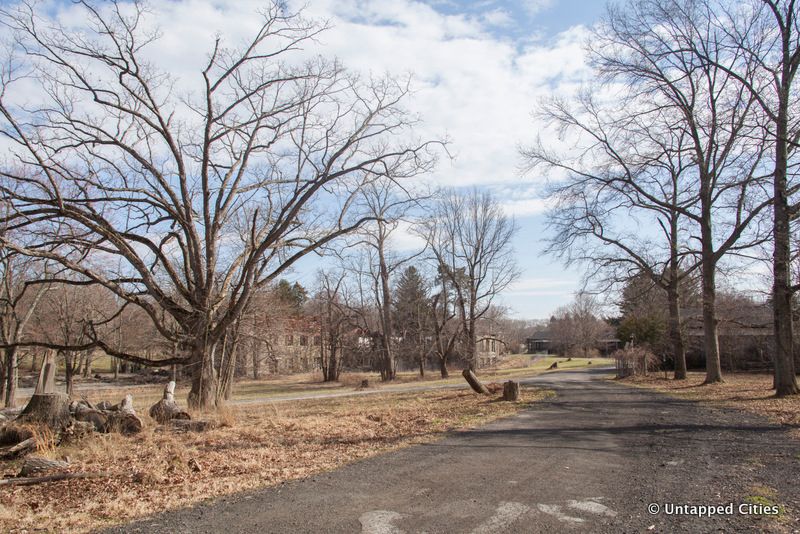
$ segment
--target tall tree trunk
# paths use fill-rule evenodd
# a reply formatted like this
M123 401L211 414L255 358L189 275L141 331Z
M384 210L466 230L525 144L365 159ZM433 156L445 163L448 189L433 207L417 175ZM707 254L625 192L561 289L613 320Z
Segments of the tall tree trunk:
M6 363L7 359L6 354L9 349L4 349L2 353L3 355L1 360L0 358L0 399L6 399L7 382L6 367Z
M72 396L74 391L74 373L75 369L74 365L75 355L72 351L64 351L65 372L66 392L67 396Z
M392 320L391 316L392 304L391 291L389 277L389 271L384 252L384 246L383 229L380 228L381 235L378 248L380 277L382 298L381 321L382 330L381 341L381 348L383 359L383 367L385 371L381 373L383 381L390 381L395 379L396 375L396 364L392 350Z
M722 376L717 325L716 308L715 273L716 269L715 262L704 253L702 269L702 300L704 340L704 345L706 361L706 378L705 383L709 384L723 381Z
M449 372L447 366L447 354L440 354L439 357L440 371L441 379L445 379L449 377Z
M5 378L5 386L4 399L6 407L15 407L16 398L15 400L18 381L18 369L17 348L12 346L5 350L5 369L6 373Z
M89 351L86 351L84 355L82 374L83 378L88 378L91 376L92 368L92 359Z
M677 217L673 217L671 224L671 253L669 269L669 281L667 285L667 290L669 314L669 335L673 350L674 370L674 380L681 380L686 379L687 371L685 348L682 335L680 307L680 288L677 241Z
M257 348L260 345L256 343L253 347L252 356L252 372L254 380L258 380L260 376L260 354Z
M477 342L476 325L474 320L470 319L467 323L467 356L469 369L475 371L477 368Z
M786 113L781 113L777 122L776 150L773 190L774 195L773 210L773 236L774 242L773 265L773 312L775 344L774 371L774 384L777 396L793 395L798 393L793 348L792 298L790 264L791 260L790 217L787 190L787 128ZM788 95L782 93L781 104L783 109L786 105Z
M192 377L191 388L187 400L190 408L200 410L212 409L216 407L216 398L215 393L217 385L217 378L215 372L214 349L214 345L199 341L193 349L191 361L192 371Z

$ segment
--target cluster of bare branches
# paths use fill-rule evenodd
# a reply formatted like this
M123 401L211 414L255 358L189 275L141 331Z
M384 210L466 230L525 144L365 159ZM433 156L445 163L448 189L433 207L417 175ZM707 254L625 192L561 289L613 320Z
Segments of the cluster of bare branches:
M793 218L798 134L798 91L793 82L800 60L799 10L794 1L753 0L745 3L720 0L633 0L609 8L588 49L600 82L572 102L555 99L545 103L541 112L561 131L578 140L567 151L554 150L541 141L522 151L530 170L540 167L567 177L553 181L550 192L555 201L549 223L552 231L549 251L571 262L587 264L599 287L610 287L643 274L668 294L669 322L676 378L684 378L686 369L678 288L691 277L700 276L707 383L722 381L716 305L717 274L725 263L733 267L758 258L759 246L771 242L774 247L772 300L777 344L775 363L777 394L796 394L792 331L790 263L790 222Z
M155 360L114 345L95 323L85 325L86 339L62 344L65 351L97 347L114 356L147 364L187 364L194 370L190 404L203 407L214 406L217 377L216 351L256 295L301 258L377 219L362 201L362 190L385 181L401 181L432 169L437 141L417 141L412 132L416 119L400 106L409 91L408 82L389 78L363 79L345 70L338 62L319 57L304 60L297 52L325 28L285 9L280 2L270 3L262 14L262 26L245 46L233 46L218 38L192 92L179 92L180 83L146 58L158 41L143 4L100 3L78 2L86 26L77 30L49 17L43 7L25 2L0 9L0 21L14 37L0 77L0 131L9 147L0 174L0 189L9 207L0 221L4 229L0 243L6 251L58 265L70 274L52 278L51 283L102 287L116 298L118 316L131 306L144 311L160 337L178 349ZM42 89L28 99L22 90L34 83ZM29 338L25 346L47 343Z

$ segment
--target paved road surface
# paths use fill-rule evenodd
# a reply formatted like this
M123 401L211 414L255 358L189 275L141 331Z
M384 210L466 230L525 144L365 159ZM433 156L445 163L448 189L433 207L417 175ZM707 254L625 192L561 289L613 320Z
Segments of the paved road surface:
M667 503L704 505L733 503L737 508L759 483L778 490L778 500L792 512L800 510L798 479L798 444L787 439L787 430L735 411L711 409L606 381L589 380L600 370L554 373L526 381L528 385L543 385L557 390L557 397L516 415L475 430L454 433L441 440L360 461L330 473L154 517L112 531L131 533L357 533L368 534L433 533L686 532L791 532L800 524L739 514L708 518L664 514ZM656 503L663 510L654 516L647 512L648 503Z

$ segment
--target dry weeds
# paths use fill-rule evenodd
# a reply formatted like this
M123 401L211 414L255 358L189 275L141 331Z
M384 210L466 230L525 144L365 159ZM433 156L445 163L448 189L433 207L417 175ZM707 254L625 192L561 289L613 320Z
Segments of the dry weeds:
M744 373L725 375L723 383L704 385L705 373L691 372L686 380L674 380L656 376L627 378L622 381L636 386L652 388L679 397L721 406L732 407L760 415L775 423L800 427L800 396L780 398L775 397L772 387L772 375ZM800 429L794 431L794 435L800 439Z
M288 402L230 408L216 416L219 427L206 432L178 434L162 431L147 417L145 431L137 436L96 435L78 444L50 452L71 457L72 470L108 472L109 478L65 481L29 487L10 487L0 490L0 531L7 532L82 532L128 521L165 510L187 506L205 499L271 485L329 470L359 459L407 445L432 440L440 432L469 427L511 414L549 393L524 390L525 403L496 402L466 392L444 391ZM3 471L6 476L17 473L18 464L4 464Z

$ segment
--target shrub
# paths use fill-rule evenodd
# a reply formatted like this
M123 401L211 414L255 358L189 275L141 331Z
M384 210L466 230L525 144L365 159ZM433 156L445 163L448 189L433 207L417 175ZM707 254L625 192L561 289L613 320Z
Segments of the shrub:
M633 375L641 375L646 376L650 371L655 370L659 363L659 359L654 354L644 347L629 347L624 349L616 351L614 355L617 367L617 377L621 378Z

